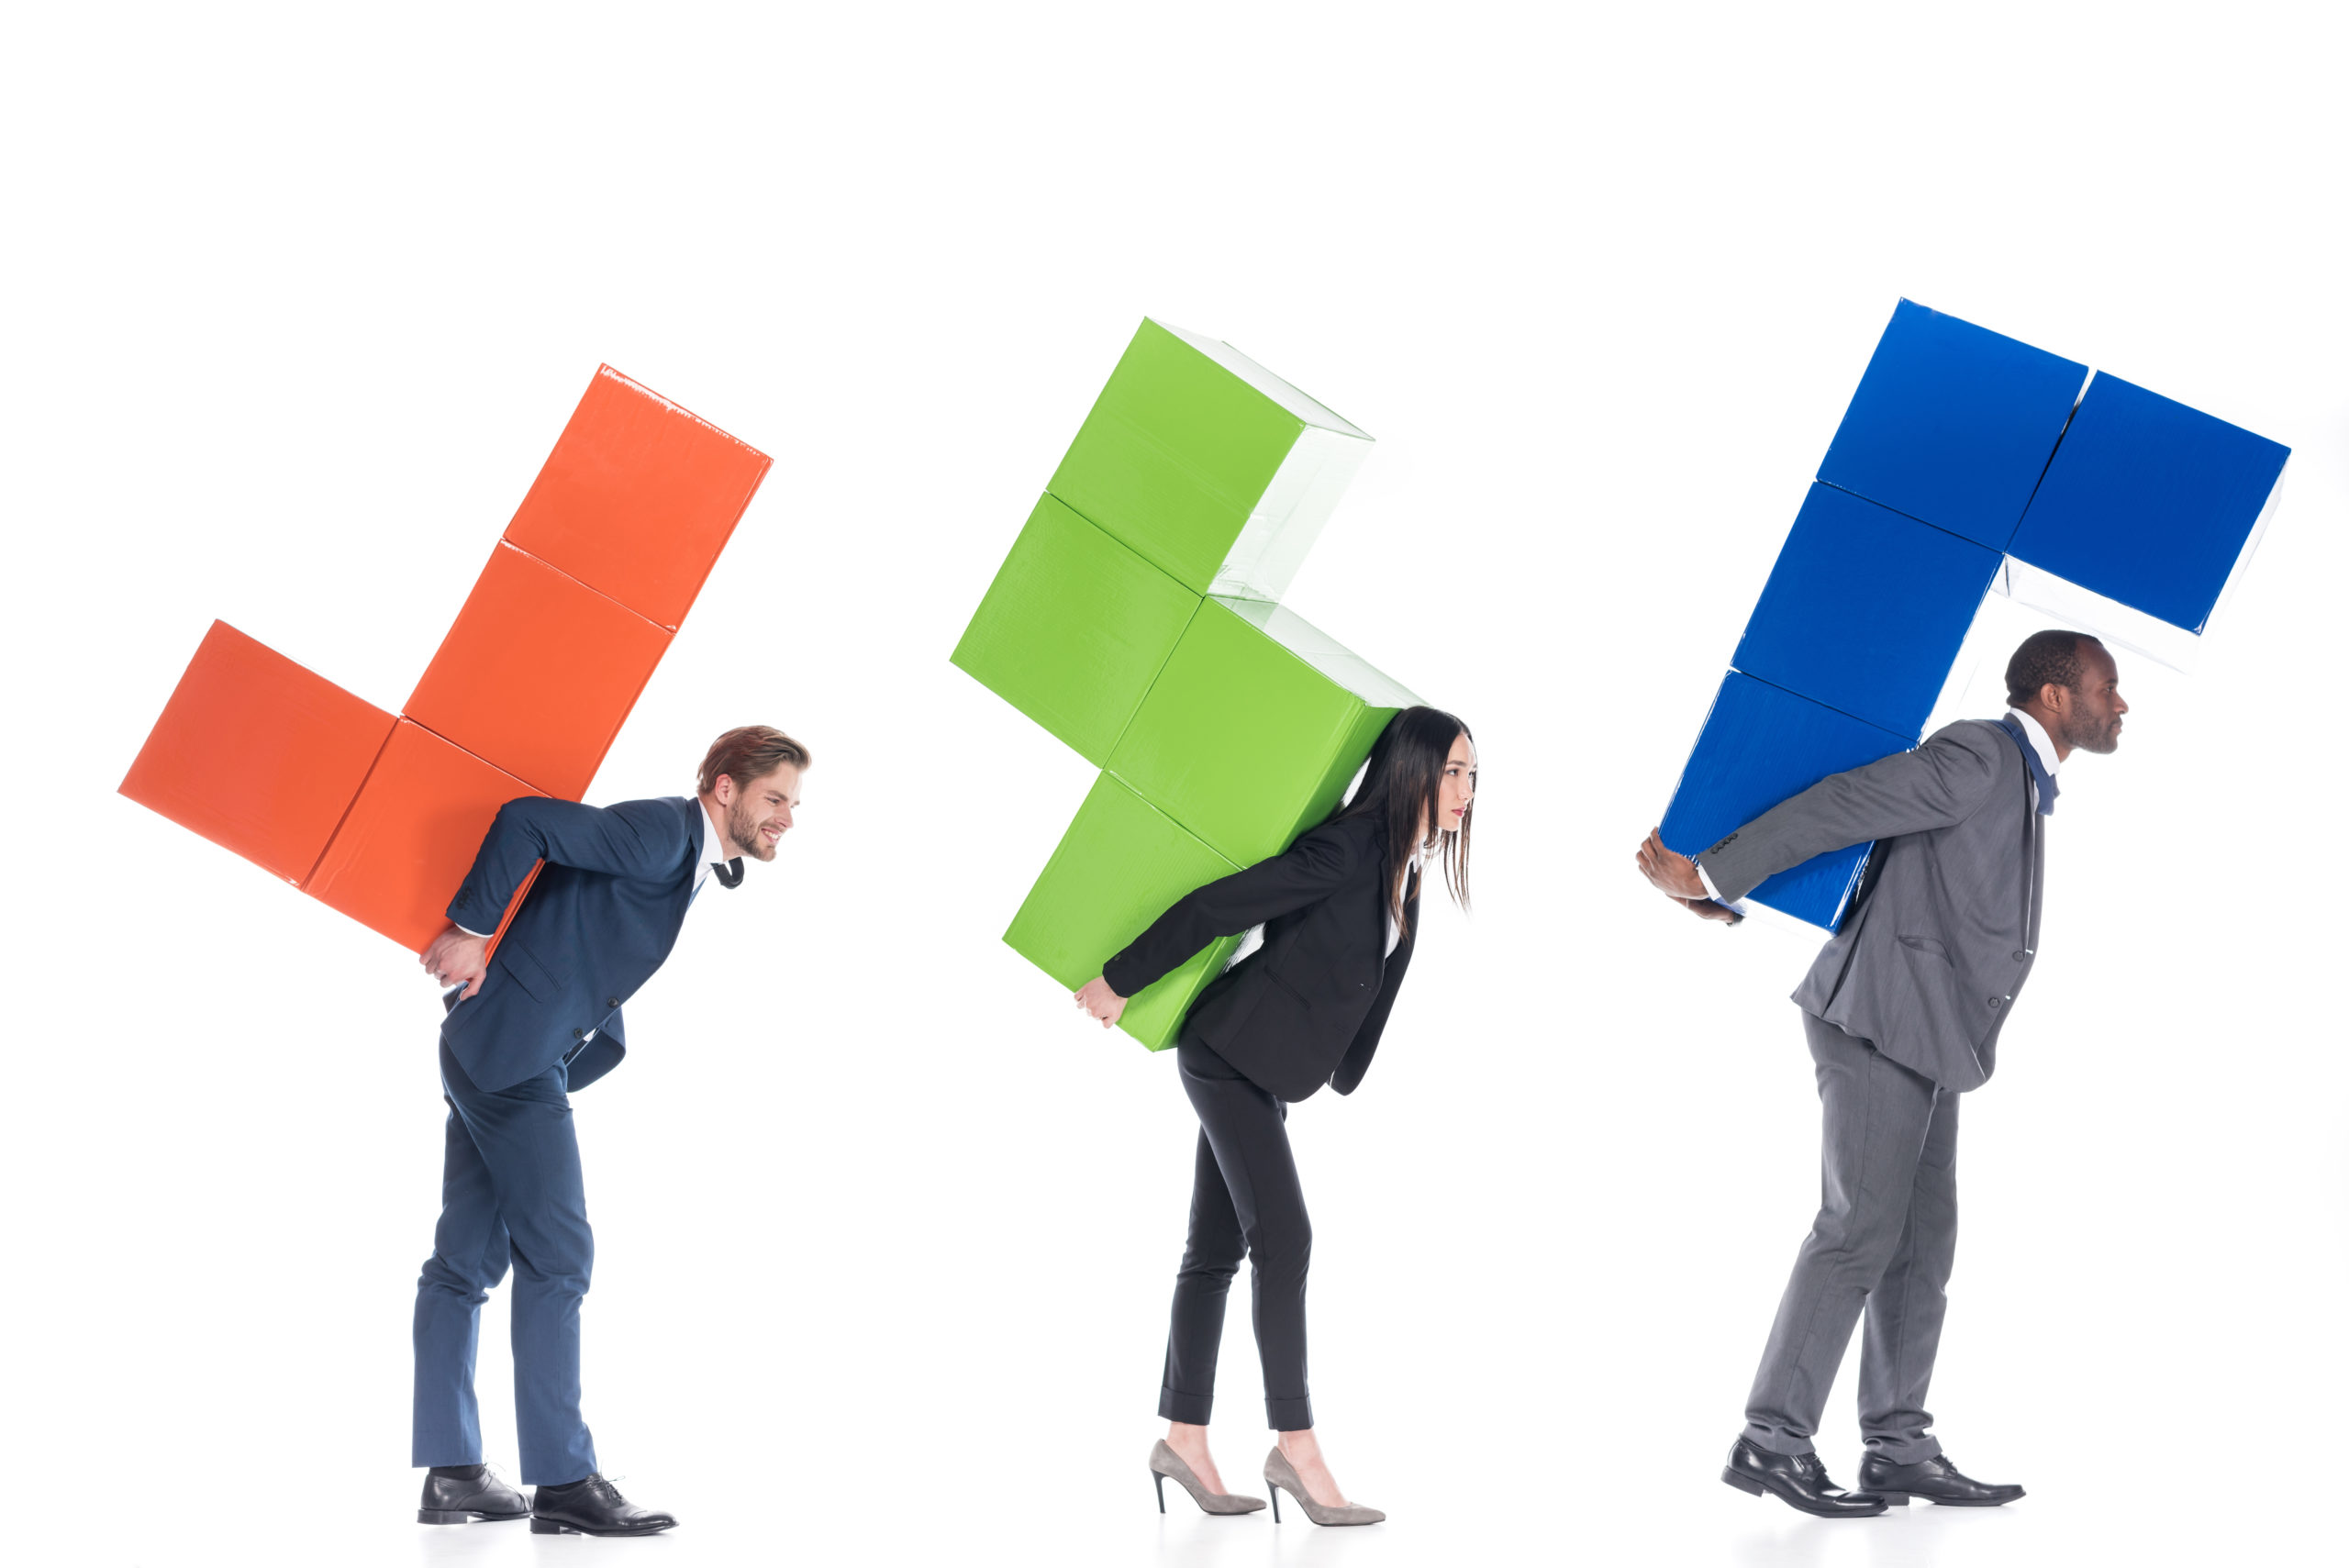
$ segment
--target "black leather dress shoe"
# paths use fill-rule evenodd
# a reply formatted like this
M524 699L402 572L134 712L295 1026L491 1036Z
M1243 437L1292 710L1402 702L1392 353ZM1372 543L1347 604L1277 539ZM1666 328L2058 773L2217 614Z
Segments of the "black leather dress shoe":
M611 1482L593 1473L583 1481L561 1486L540 1485L530 1502L530 1532L546 1534L576 1533L596 1536L638 1536L657 1533L674 1527L678 1521L671 1515L644 1508L629 1503Z
M418 1523L439 1525L518 1519L529 1515L529 1504L518 1490L507 1485L485 1465L435 1468L427 1473L418 1515Z
M1886 1499L1867 1492L1846 1492L1834 1485L1816 1454L1781 1455L1765 1451L1742 1437L1735 1443L1720 1478L1728 1484L1753 1496L1772 1495L1800 1511L1822 1518L1872 1517L1887 1511Z
M1861 1485L1865 1491L1882 1496L1888 1504L1905 1507L1913 1496L1944 1506L1971 1507L1998 1507L2026 1496L2020 1485L1994 1485L1980 1483L1962 1473L1943 1455L1912 1464L1895 1464L1874 1454L1864 1457L1860 1472Z

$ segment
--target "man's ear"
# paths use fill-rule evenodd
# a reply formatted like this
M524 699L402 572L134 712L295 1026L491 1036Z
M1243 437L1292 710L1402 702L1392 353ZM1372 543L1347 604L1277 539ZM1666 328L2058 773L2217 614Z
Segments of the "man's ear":
M728 774L720 773L713 783L711 793L715 800L721 806L730 806L734 789L732 778Z

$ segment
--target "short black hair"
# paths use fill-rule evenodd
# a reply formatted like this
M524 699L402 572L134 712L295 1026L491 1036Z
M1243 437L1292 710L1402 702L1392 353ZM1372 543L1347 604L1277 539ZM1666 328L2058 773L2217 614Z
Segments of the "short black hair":
M2078 692L2083 673L2080 653L2082 645L2103 646L2099 639L2085 633L2050 628L2032 634L2017 648L2006 669L2007 700L2010 706L2019 706L2035 698L2045 684L2054 684Z

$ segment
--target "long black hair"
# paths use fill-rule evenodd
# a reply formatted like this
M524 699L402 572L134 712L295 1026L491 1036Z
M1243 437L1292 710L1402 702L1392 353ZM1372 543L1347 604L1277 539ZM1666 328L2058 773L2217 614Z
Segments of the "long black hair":
M1399 932L1408 935L1404 909L1407 881L1413 854L1428 851L1441 858L1446 885L1457 906L1469 906L1468 873L1473 801L1455 829L1443 829L1436 820L1444 772L1455 739L1473 736L1465 723L1449 713L1425 706L1411 706L1396 714L1375 744L1357 789L1333 820L1369 816L1379 825L1390 876L1388 908Z

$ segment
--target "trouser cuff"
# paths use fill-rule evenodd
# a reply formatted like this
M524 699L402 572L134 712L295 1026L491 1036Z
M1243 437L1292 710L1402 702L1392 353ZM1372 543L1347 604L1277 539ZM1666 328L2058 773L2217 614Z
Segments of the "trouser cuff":
M1213 1395L1186 1394L1163 1385L1159 1404L1159 1417L1171 1422L1204 1426L1208 1424L1213 1402Z
M1314 1424L1308 1397L1266 1399L1266 1410L1269 1428L1276 1431L1286 1431L1310 1429Z
M1891 1463L1903 1466L1922 1463L1943 1454L1942 1446L1936 1437L1927 1434L1920 1436L1897 1435L1864 1437L1864 1451Z
M1794 1457L1815 1452L1815 1448L1810 1440L1787 1431L1782 1428L1750 1418L1742 1435L1747 1440L1765 1451L1780 1456Z
M481 1450L476 1446L470 1451L471 1457L462 1457L466 1451L459 1445L452 1444L431 1449L419 1444L412 1450L412 1467L420 1469L458 1468L479 1465L483 1462Z

